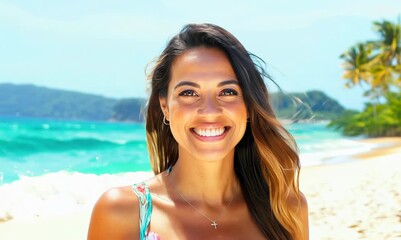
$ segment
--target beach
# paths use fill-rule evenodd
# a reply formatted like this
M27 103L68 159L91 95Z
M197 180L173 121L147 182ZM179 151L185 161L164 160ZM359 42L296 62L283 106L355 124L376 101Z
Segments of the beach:
M340 161L336 163L302 167L300 178L300 186L308 201L309 211L310 239L401 239L401 138L380 138L376 139L367 139L362 141L377 146L368 152L356 154L349 156L353 161ZM85 239L91 212L94 203L101 193L110 187L128 184L151 177L151 172L141 172L95 176L97 175L64 172L66 173L49 174L43 177L34 178L27 177L18 181L0 186L0 238L4 240L37 239L45 240L50 239L68 240L75 239ZM60 184L68 190L63 189L63 195L59 193ZM14 189L26 189L17 193Z
M308 201L309 211L310 239L397 239L401 239L401 138L380 138L363 140L367 142L382 145L366 153L355 155L355 161L329 165L315 166L302 169L300 180L300 186Z

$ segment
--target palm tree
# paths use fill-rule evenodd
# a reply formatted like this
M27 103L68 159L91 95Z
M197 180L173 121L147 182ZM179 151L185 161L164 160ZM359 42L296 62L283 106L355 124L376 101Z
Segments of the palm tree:
M371 70L372 74L372 79L371 84L372 88L379 88L384 93L388 92L391 86L401 86L401 26L399 22L397 25L385 20L381 22L374 22L374 28L379 34L380 40L367 43L372 46L375 54L373 58L374 63Z
M347 80L346 86L351 87L357 85L363 86L366 85L370 88L365 93L365 95L375 99L383 96L389 91L392 86L401 89L401 25L392 23L385 20L381 22L374 22L374 28L378 33L380 37L378 41L369 41L365 43L360 43L352 47L340 56L344 61L343 65L345 72L344 70L343 78Z
M357 85L363 86L364 83L369 85L371 77L371 66L372 56L371 58L372 49L371 45L360 43L352 47L347 51L339 56L344 60L343 67L345 71L342 77L347 80L346 87L351 87Z
M380 39L372 43L375 49L379 51L378 57L380 57L385 65L397 65L401 63L401 28L400 23L394 24L388 21L384 20L381 22L374 22L374 27L375 31L379 33Z
M364 95L370 97L371 101L361 113L351 114L343 117L333 123L332 126L339 126L346 133L350 134L389 135L399 135L401 132L400 117L401 112L399 111L400 103L399 98L401 94L401 17L398 24L387 21L375 22L373 25L380 38L376 41L368 41L364 43L360 43L352 47L340 56L344 61L343 65L344 70L343 78L347 80L346 86L350 87L358 85L363 86L369 86ZM382 99L386 101L383 104L378 101Z

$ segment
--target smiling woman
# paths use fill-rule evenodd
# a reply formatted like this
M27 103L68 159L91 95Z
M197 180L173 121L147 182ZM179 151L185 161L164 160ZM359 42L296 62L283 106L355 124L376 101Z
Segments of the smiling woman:
M276 118L269 103L268 92L263 79L266 74L252 60L251 55L233 35L222 28L212 24L191 24L184 27L181 32L172 38L156 63L150 75L151 91L147 111L146 124L148 147L155 177L132 186L113 188L102 195L94 208L87 239L274 239L308 239L308 217L307 202L298 187L299 159L294 140Z
M167 97L160 96L160 105L166 119L170 121L170 127L173 137L177 141L180 158L193 159L191 165L202 164L202 161L220 161L225 164L233 164L225 158L233 158L234 149L244 134L246 127L247 112L239 83L229 61L223 52L216 48L197 47L187 51L175 59L172 65Z

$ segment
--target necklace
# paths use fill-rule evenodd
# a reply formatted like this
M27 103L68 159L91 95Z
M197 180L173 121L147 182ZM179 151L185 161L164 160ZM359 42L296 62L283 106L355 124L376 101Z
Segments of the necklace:
M201 215L210 221L211 223L210 225L216 229L217 229L218 224L217 220L218 221L224 213L225 211L231 204L235 198L236 197L236 193L230 201L224 208L222 212L218 218L214 220L210 218L201 211L198 209L185 198L181 193L178 188L176 190L180 197L189 205L196 211ZM172 167L170 166L167 170L167 176L171 173Z

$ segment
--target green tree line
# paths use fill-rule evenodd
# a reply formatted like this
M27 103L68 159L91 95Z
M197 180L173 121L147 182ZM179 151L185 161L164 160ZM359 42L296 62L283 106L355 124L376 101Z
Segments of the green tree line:
M358 43L339 56L343 61L344 74L342 78L346 80L345 87L351 87L360 86L365 90L364 95L368 99L362 112L348 111L345 112L339 117L328 125L342 131L344 135L352 136L363 135L372 137L383 136L401 136L401 27L399 18L398 23L385 20L381 21L377 21L373 23L373 29L379 38Z

